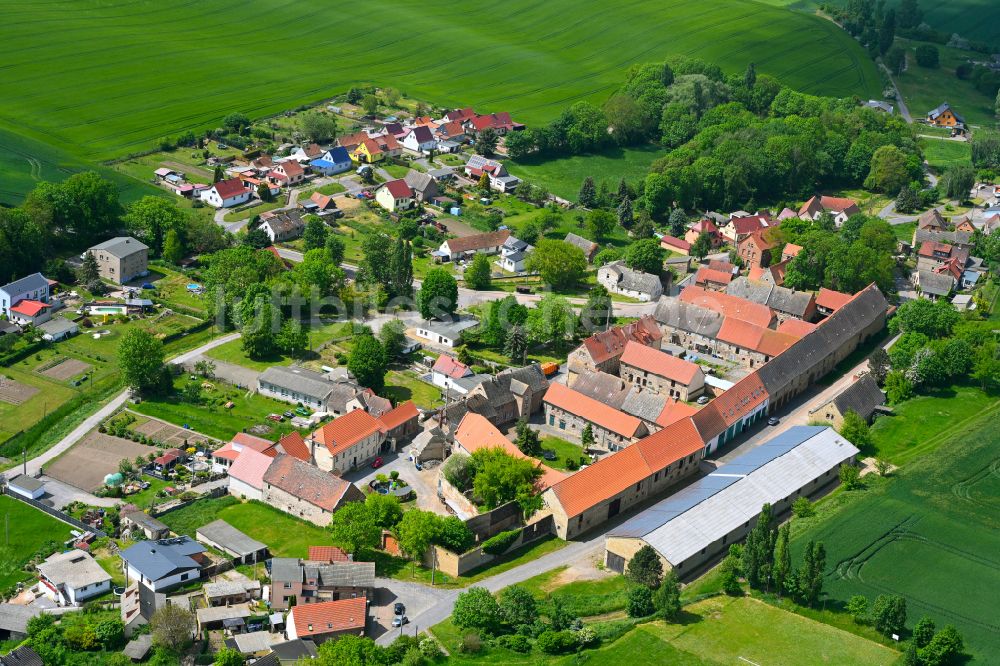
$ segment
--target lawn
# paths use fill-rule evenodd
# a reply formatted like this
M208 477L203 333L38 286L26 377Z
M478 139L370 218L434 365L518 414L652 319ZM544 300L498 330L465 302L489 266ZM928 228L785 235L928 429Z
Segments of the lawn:
M290 365L295 361L293 357L278 353L264 359L251 359L243 352L241 339L236 339L213 348L205 353L208 357L225 362L243 366L261 372L272 366L285 366ZM334 324L324 324L309 329L309 345L312 349L338 336L343 332L343 323ZM319 355L313 352L306 352L304 357L306 361L319 359Z
M388 163L380 166L394 178L397 179L404 178L407 173L412 169L409 166L400 164Z
M207 0L194 6L89 1L68 11L64 3L33 3L7 8L0 31L2 59L7 66L0 112L8 127L89 160L104 160L150 149L160 137L218 127L223 116L237 110L256 118L329 97L365 80L407 91L407 95L443 106L474 105L486 111L509 110L520 121L536 125L553 119L566 107L581 98L600 103L621 84L628 65L681 53L718 63L729 73L742 72L748 62L803 92L874 97L881 85L874 64L845 32L821 18L741 0L715 0L697 4L646 0L615 8L594 0L540 3L518 0L500 13L490 6L473 6L456 13L452 7L379 0L374 5L323 7L287 0L246 3L240 30L227 30L219 19L231 9L224 0ZM292 61L246 58L246 44L265 39L274 43L288 43L323 34L307 57ZM372 41L369 30L372 14L392 16L394 28L386 39ZM156 26L156 40L135 38L135 25ZM483 66L484 51L496 65Z
M1000 460L997 453L1000 443L995 410L985 410L982 402L949 418L941 413L955 408L959 402L977 403L973 395L921 400L905 410L910 419L927 412L936 413L922 427L914 425L912 431L933 443L886 480L871 481L867 490L835 493L817 504L817 517L793 521L793 561L799 561L804 544L809 540L822 541L826 546L828 568L824 585L828 607L841 607L852 595L861 594L871 599L882 593L899 593L907 599L908 628L923 615L930 615L939 626L954 624L961 633L974 663L991 663L1000 649L1000 631L993 621L1000 576L996 554L1000 549L997 517L1000 513ZM975 410L980 415L962 420L965 413Z
M255 502L241 502L231 495L219 498L199 500L176 511L163 515L160 519L176 533L194 537L198 528L216 519L221 519L251 537L268 545L272 556L306 558L309 546L330 545L329 533L320 527L289 515L267 505Z
M271 428L270 432L260 436L274 440L294 429L287 420L277 423L267 420L267 416L272 413L280 414L289 409L289 404L277 401L254 392L247 392L217 380L213 380L214 388L210 390L203 390L200 403L194 404L181 399L179 391L189 381L185 375L175 378L175 394L168 396L151 397L133 406L135 411L180 426L186 425L196 432L227 442L238 432L251 427L265 424ZM235 405L229 410L223 406L227 399Z
M971 165L971 150L968 142L944 139L926 138L920 138L920 144L929 165L938 173L943 172L947 167L955 165Z
M5 531L0 540L0 591L5 591L15 583L31 579L32 575L22 571L22 567L37 553L41 552L46 556L61 549L63 542L70 537L70 527L45 513L19 501L0 495L0 513L4 517Z
M154 285L153 299L171 308L189 310L204 317L206 313L207 303L205 296L193 293L188 290L187 285L199 282L192 277L167 266L159 262L150 265L151 275L144 280Z
M579 464L581 457L585 457L582 450L581 446L553 436L549 436L542 439L541 444L543 451L551 451L555 453L557 459L551 460L547 459L542 456L535 456L546 465L554 469L561 470L565 470L569 469L567 462L573 460Z
M324 195L334 195L346 191L346 188L338 182L332 182L322 186L302 191L299 196L299 201L306 201L312 194L317 192Z
M443 405L442 394L439 388L423 381L413 371L405 371L391 370L386 377L386 385L382 392L383 396L392 400L395 405L410 399L420 408L429 409Z
M34 368L45 364L61 354L53 350L47 349L36 355L30 356L10 367L0 368L0 375L6 375L18 383L31 386L38 391L21 405L16 405L0 400L0 442L40 421L43 417L73 397L78 391L65 382L54 380L34 372Z
M618 148L600 154L574 156L548 160L526 159L519 162L507 161L508 168L511 173L542 187L561 197L575 201L582 183L586 177L592 177L599 188L603 181L612 191L616 191L620 180L624 178L633 185L644 179L653 161L667 153L662 147L652 146L622 149Z
M226 213L223 219L227 222L235 222L255 216L282 207L286 205L284 201L279 199L275 201L259 203L258 205L247 208L246 207Z
M627 593L630 585L624 576L613 574L594 580L580 580L567 583L560 582L568 567L563 566L529 579L519 584L532 593L534 597L540 601L557 598L563 603L567 611L579 617L588 617L610 613L625 609Z
M975 420L985 413L995 413L1000 411L1000 399L986 394L977 387L956 386L924 395L920 395L894 407L895 416L879 416L871 430L878 455L898 465L905 463L933 450L956 433L964 432L969 422Z

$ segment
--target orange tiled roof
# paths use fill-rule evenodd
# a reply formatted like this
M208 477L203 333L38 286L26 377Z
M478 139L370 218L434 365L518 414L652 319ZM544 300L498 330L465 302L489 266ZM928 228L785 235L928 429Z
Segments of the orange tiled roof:
M695 278L695 282L700 285L709 282L725 285L729 284L733 277L732 273L714 269L707 267L702 267L698 269Z
M720 313L728 318L732 317L767 328L771 323L775 316L772 310L766 306L720 292L709 291L696 285L690 285L680 292L680 301L694 304Z
M854 296L825 288L820 288L816 301L816 306L835 311L850 301Z
M776 330L779 332L794 336L798 338L802 338L816 328L816 324L793 318L790 318L779 324Z
M290 611L298 638L307 638L337 632L357 629L362 630L366 627L367 617L367 600L364 596L355 598L296 605Z
M300 433L296 431L294 431L284 436L278 441L278 445L285 453L305 462L311 461L311 453L309 447Z
M604 429L629 438L634 437L641 426L641 420L558 383L552 383L545 395L544 402L596 424Z
M726 317L716 337L720 340L734 345L770 356L776 356L796 342L800 338L763 327L731 317Z
M660 414L656 419L656 424L664 428L680 420L694 415L698 411L698 408L690 404L669 398Z
M419 414L417 408L413 402L408 400L381 416L377 419L383 431L390 431L410 420L418 418Z
M307 560L316 562L351 561L347 553L339 547L333 546L309 546Z
M621 357L620 362L656 375L664 377L685 385L690 385L701 371L698 365L655 349L630 341L625 345L625 350Z
M380 430L378 421L364 410L356 409L335 419L313 433L312 438L319 443L327 447L332 455L336 455Z

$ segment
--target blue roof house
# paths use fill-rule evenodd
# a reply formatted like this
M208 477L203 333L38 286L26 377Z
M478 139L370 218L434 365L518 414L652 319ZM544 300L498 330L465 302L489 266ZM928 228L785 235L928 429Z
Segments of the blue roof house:
M332 175L345 172L351 169L352 164L350 156L347 150L344 147L338 146L326 151L321 157L310 162L310 166L314 172L324 175Z
M201 576L201 569L209 562L204 554L207 549L196 541L186 536L152 541L141 541L122 552L121 556L129 580L138 580L154 591L165 591L189 581L198 580Z

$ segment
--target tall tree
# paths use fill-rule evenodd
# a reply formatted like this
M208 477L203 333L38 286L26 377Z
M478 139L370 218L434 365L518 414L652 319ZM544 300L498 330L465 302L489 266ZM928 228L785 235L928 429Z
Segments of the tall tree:
M780 597L786 589L792 572L791 561L791 555L789 545L790 525L786 523L779 528L775 545L774 556L774 563L772 575L775 586L775 590Z
M153 613L150 619L150 624L154 644L178 652L191 643L195 630L195 618L193 613L179 605L169 604L160 608Z
M663 264L666 252L656 238L649 238L636 241L627 248L625 254L625 263L630 268L655 275L659 275L663 270Z
M383 390L385 377L387 370L387 361L384 349L379 341L371 335L362 335L355 338L354 347L348 360L348 369L362 387L370 388L378 394Z
M625 571L626 578L635 583L654 589L660 585L663 573L662 561L655 549L648 545L643 545L629 561Z
M303 240L306 251L325 247L326 239L330 229L326 225L318 216L309 216L303 234Z
M515 443L521 452L531 456L538 456L541 452L541 441L539 437L538 432L530 427L525 419L522 419L517 422Z
M474 290L481 291L490 289L492 279L490 262L488 256L482 253L477 253L473 259L472 263L466 269L464 273L464 282L467 287Z
M400 354L406 343L405 332L406 325L401 319L394 319L383 324L379 332L379 338L385 352L387 361L391 362Z
M588 214L586 223L596 240L600 241L613 231L616 221L615 215L605 210L599 209L594 209Z
M163 343L146 330L138 328L130 328L123 333L118 346L118 356L119 368L125 385L136 392L148 392L160 386L164 364Z
M580 328L588 333L606 329L611 325L613 309L611 297L606 288L602 285L598 284L589 291L587 300L580 312Z
M618 224L627 230L633 226L634 220L634 214L632 201L629 195L626 193L620 200L617 210Z
M508 329L504 345L504 353L513 361L520 360L523 364L528 344L527 336L523 326L515 324Z
M594 179L589 176L584 179L581 185L578 195L578 201L580 205L586 208L594 208L597 204L597 192Z
M170 229L167 233L163 244L162 257L167 262L176 265L182 261L185 253L183 244L181 240L180 235L176 229Z
M390 277L389 292L394 297L408 298L412 295L413 283L412 251L409 243L400 237L397 241L390 263Z
M708 232L703 232L698 235L690 250L692 256L693 256L700 260L708 255L712 248L711 237Z
M566 289L578 283L586 273L587 261L583 251L579 248L559 240L543 239L538 242L534 252L529 255L527 261L527 270L538 272L544 281L555 289Z
M686 231L687 221L687 216L681 207L675 207L671 209L668 219L670 234L677 238L683 238Z
M475 146L480 153L488 157L493 155L499 140L499 136L493 128L487 128L479 132L475 142Z
M268 288L264 284L256 285L247 292L247 296L239 306L242 350L252 359L264 359L274 354L276 347L276 336L281 324L281 313L272 304Z
M391 238L384 234L376 233L372 234L366 234L362 240L362 249L363 257L360 268L359 280L371 285L375 284L383 286L387 291L391 291L391 262L394 246Z
M678 615L682 607L680 597L681 593L680 582L675 571L672 568L664 577L659 587L654 594L653 599L654 606L657 612L664 620L671 621Z
M454 315L457 308L458 296L457 283L454 278L446 269L440 268L428 270L421 287L418 299L418 305L421 315L424 319L439 318L446 318Z
M747 66L744 74L743 81L744 86L748 89L752 89L756 85L757 77L756 69L754 63L750 62Z
M147 195L131 204L122 219L127 230L134 236L149 246L154 254L159 255L163 253L166 235L172 230L179 232L183 230L187 215L170 200L161 196Z
M332 542L352 555L356 555L363 551L375 549L381 545L381 528L367 503L349 502L334 513L329 526L331 533Z

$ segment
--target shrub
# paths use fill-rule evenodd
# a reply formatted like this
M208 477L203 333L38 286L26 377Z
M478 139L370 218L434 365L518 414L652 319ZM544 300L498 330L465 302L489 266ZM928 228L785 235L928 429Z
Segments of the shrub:
M519 634L511 634L498 637L496 640L496 645L519 653L528 653L531 649L531 644L527 637Z
M536 640L536 645L544 652L548 654L560 654L568 652L576 648L578 644L576 635L571 631L567 630L559 631L553 631L549 630L542 633Z
M521 529L515 529L502 532L483 542L482 549L485 553L492 555L501 555L509 549L517 539L521 533Z
M792 505L792 511L795 516L801 518L809 517L815 515L815 509L812 503L808 498L803 496L796 499Z
M478 633L468 633L463 636L462 641L459 647L459 651L466 654L476 654L480 652L482 647L482 642Z
M640 585L630 590L626 601L626 611L629 617L637 618L652 615L655 609L653 603L651 589L643 585Z
M919 45L915 50L916 61L921 67L930 68L937 68L939 65L939 50L935 45Z

